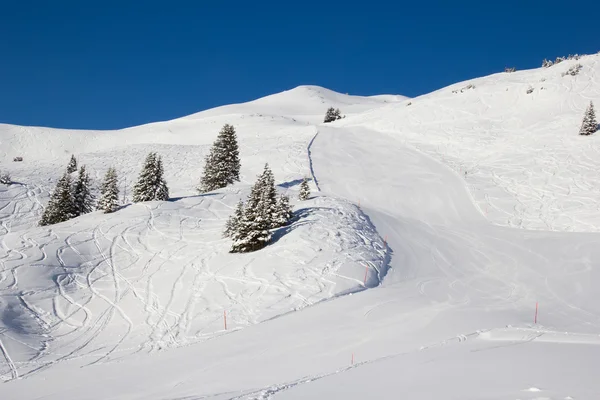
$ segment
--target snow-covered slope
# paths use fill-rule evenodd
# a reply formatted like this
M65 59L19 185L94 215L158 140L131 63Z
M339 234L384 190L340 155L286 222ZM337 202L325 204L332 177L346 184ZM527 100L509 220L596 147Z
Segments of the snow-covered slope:
M42 354L21 364L10 359L39 353L2 347L8 375L30 370L0 387L1 398L18 399L351 399L404 397L414 399L594 399L600 396L596 372L600 366L600 233L583 231L597 230L595 203L600 197L595 185L599 161L593 156L600 145L595 136L582 138L576 135L584 108L591 99L600 104L600 56L587 56L578 61L583 67L577 76L560 76L574 61L565 62L550 68L499 74L461 83L418 98L371 106L376 98L354 99L363 109L352 114L339 105L348 118L334 123L314 125L317 115L305 119L305 97L297 106L298 114L277 115L293 103L282 102L281 108L268 98L249 103L251 108L265 101L257 115L237 114L247 183L265 158L273 159L275 173L292 192L297 178L311 172L321 192L310 207L315 212L310 229L301 223L265 251L254 253L245 261L226 254L224 242L199 248L199 259L224 257L216 264L241 268L236 276L226 268L225 276L270 283L292 282L281 295L276 288L267 289L265 301L241 289L236 302L241 325L262 321L242 329L224 332L209 328L212 339L159 352L103 356L112 348L89 348L57 363L51 347L62 339L51 340ZM175 257L181 238L211 240L210 231L222 223L223 206L207 199L188 198L164 204L136 205L123 210L127 220L114 227L92 215L64 225L65 233L81 223L93 238L95 224L127 250L112 255L110 240L94 255L105 254L106 294L128 287L118 274L136 264L136 251L168 259ZM22 257L37 254L29 235L40 231L15 222L20 230L3 236L20 250L6 254L38 281L33 263ZM372 272L390 267L380 286L342 297L335 294L360 288L360 265L369 260ZM321 266L330 256L337 260L347 256L352 262L340 267L334 291L319 288ZM315 300L336 297L284 315L282 311L291 306L282 297L295 292ZM176 155L199 144L165 143L131 145L142 155L149 147ZM198 273L205 284L225 279L212 268L194 269L195 260L183 260L185 274ZM152 324L142 325L133 335L107 330L98 342L152 336ZM278 261L256 269L269 254L286 255L280 259L296 259L280 281ZM177 296L166 295L159 300L174 305L165 322L187 315ZM187 225L210 211L217 216L203 234ZM243 182L217 198L230 207L248 186ZM105 149L81 156L105 166L114 153ZM164 283L182 295L193 292L194 280L181 278L178 284ZM46 293L32 286L24 275L22 290L10 292L15 297ZM58 292L62 307L48 312L54 318L76 308ZM157 321L151 311L138 309L130 317ZM147 273L166 274L180 263L175 261L166 270L154 264ZM180 319L184 325L171 324L172 330L197 339ZM149 125L149 137L175 140ZM3 344L8 336L24 342L15 329L1 333ZM265 146L242 130L264 133ZM150 210L160 214L160 224L150 223ZM278 318L267 319L270 311L266 304L274 304ZM297 270L315 279L291 279ZM218 117L196 118L203 113L188 118L190 124ZM201 315L191 321L195 329L203 327ZM214 298L231 297L220 287ZM9 308L9 322L21 315ZM74 326L71 331L85 333L86 327ZM249 272L243 265L256 256ZM122 305L137 301L132 293ZM377 283L377 275L373 272L369 286ZM36 197L35 190L18 198ZM321 247L324 257L312 258ZM203 292L201 298L213 298L213 293ZM169 332L160 337L169 345ZM189 189L177 182L181 194ZM305 238L307 245L296 243L297 238ZM35 363L46 368L30 371ZM189 243L184 254L194 254ZM344 280L354 282L342 290Z

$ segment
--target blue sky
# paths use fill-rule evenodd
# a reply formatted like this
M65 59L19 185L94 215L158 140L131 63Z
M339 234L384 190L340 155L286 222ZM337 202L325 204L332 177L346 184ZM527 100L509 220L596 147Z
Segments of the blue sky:
M564 1L427 1L413 2L372 0L368 2L306 0L301 2L269 1L89 1L55 0L0 1L0 122L68 128L112 129L179 117L219 105L246 101L303 84L321 85L343 93L368 95L386 93L417 96L455 82L500 71L507 65L521 69L538 67L543 59L571 53L592 53L600 50L600 5L593 1L577 2L576 6Z

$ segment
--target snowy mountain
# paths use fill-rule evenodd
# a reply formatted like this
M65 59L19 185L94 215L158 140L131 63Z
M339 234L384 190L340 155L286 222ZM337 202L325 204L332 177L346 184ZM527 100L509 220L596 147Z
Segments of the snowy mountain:
M600 235L598 137L577 135L584 111L591 100L600 104L600 54L537 69L498 74L463 82L414 99L390 95L366 97L344 95L313 86L305 86L243 104L220 107L183 118L115 131L91 132L0 125L1 171L8 170L18 184L0 187L0 334L2 399L247 399L362 398L461 399L595 399L600 393L595 371L600 367L600 273ZM36 227L42 207L72 152L97 180L110 165L117 167L122 187L131 186L148 151L162 154L172 201L130 205L112 215L93 213L50 227ZM306 202L293 201L298 219L265 249L244 255L227 253L228 241L220 236L225 220L238 200L244 197L266 161L273 167L279 190L296 197L301 179L309 175L314 198ZM210 144L224 123L233 124L238 132L242 164L242 183L201 196L194 192ZM322 122L326 108L340 108L347 118L328 124ZM579 63L582 67L576 75L563 74ZM23 155L23 163L9 161Z

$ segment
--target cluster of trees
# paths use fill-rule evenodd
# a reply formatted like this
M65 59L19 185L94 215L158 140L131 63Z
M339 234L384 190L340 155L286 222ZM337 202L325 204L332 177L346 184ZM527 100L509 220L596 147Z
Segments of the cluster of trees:
M74 156L72 156L66 171L59 180L39 223L42 226L44 226L66 221L70 219L93 211L95 198L91 191L89 174L86 171L85 166L81 166L77 178L73 179L72 175L77 169L77 162Z
M230 252L251 252L265 247L272 240L272 230L287 225L294 216L290 205L288 196L284 195L277 196L274 176L267 163L262 173L253 186L246 202L239 202L234 212L230 217L226 224L224 236L233 240Z
M576 54L574 55L569 55L566 57L558 57L553 61L545 59L542 62L542 67L547 68L560 63L567 60L579 60L581 57L581 55Z
M100 196L97 202L92 192L92 183L89 175L86 171L85 165L80 167L78 175L74 180L73 175L77 170L77 159L72 156L65 172L58 181L43 214L39 224L43 226L59 223L99 209L105 213L115 212L119 207L119 193L117 171L112 167L108 168L100 189ZM156 152L150 152L147 157L133 192L133 202L139 202L157 200L168 201L169 191L164 176L164 171L162 159Z
M581 135L591 135L598 131L598 123L595 114L594 107L591 101L585 112L581 127L579 133Z
M339 109L335 109L331 106L326 112L325 118L324 119L324 123L329 123L343 118L345 117L341 115L341 111Z
M288 225L293 217L289 196L277 194L274 176L267 163L253 186L246 202L240 201L225 225L224 236L232 239L231 252L249 252L263 248L271 242L273 230ZM91 189L91 179L84 166L80 167L78 176L74 179L72 175L77 171L77 159L72 156L65 172L59 180L39 224L43 226L62 222L98 209L108 213L116 211L119 207L119 194L117 174L115 168L109 168L104 178L97 203ZM205 160L204 172L198 190L202 193L222 188L240 180L240 163L238 143L234 127L226 124L221 130ZM137 181L133 189L133 202L155 201L166 201L169 197L169 190L164 177L164 169L162 159L156 152L151 152L147 156ZM307 200L310 196L310 189L306 177L300 185L299 200Z

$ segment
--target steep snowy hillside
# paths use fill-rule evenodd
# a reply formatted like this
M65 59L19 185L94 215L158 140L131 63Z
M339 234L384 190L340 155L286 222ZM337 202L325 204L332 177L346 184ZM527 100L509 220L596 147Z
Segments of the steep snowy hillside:
M24 268L22 275L5 275L10 302L31 296L40 306L31 313L63 327L66 337L50 340L43 351L23 339L31 325L20 323L2 335L6 379L25 374L0 386L2 399L336 399L398 399L582 400L600 398L596 371L600 368L600 233L567 231L597 230L597 170L597 137L577 136L584 107L591 99L600 104L599 55L582 57L580 74L561 76L576 61L567 61L549 68L498 74L461 83L415 99L386 103L391 97L361 99L362 112L330 124L311 125L312 118L296 118L282 100L281 108L267 98L248 104L267 102L261 116L240 115L240 141L254 149L246 153L245 182L211 199L189 198L167 203L129 206L120 217L105 221L92 215L64 225L58 239L38 237L45 230L26 228L3 236L10 269ZM231 207L265 158L272 159L281 187L295 192L297 179L310 171L320 191L311 205L313 224L298 223L266 251L251 253L244 261L219 251L226 246L216 233L225 205ZM116 305L133 310L131 315L104 303L110 325L87 323L81 299L71 293L87 293L85 280L41 279L52 272L26 257L59 261L65 251L81 275L95 278L93 264L81 262L76 250L100 262L98 280L91 285ZM195 344L151 353L116 352L107 343L141 342L153 349L186 340ZM216 321L186 311L185 301L193 294L196 280L215 291L203 291L199 302ZM240 326L258 322L238 331L219 332L220 306L235 309ZM178 155L191 146L153 143L131 146L142 154L150 147ZM285 299L295 293L315 301L310 307L284 314L284 309L296 306ZM370 260L370 289L360 291L360 265ZM150 290L159 301L158 314L137 298ZM327 259L337 260L338 274L320 278ZM152 283L161 281L174 295L143 287L153 273ZM225 277L211 265L203 270L202 261L220 258ZM96 154L98 165L106 166L113 153L104 149ZM158 254L147 269L131 269L150 254ZM97 338L84 352L72 338ZM23 321L23 314L10 310L3 321ZM53 353L53 345L61 344L75 356ZM158 127L149 137L173 140ZM67 233L80 231L81 240L72 244ZM90 308L102 303L100 296L89 296ZM252 294L255 285L264 288L265 297ZM299 117L311 99L297 105ZM387 272L379 286L377 280L377 270ZM236 296L230 294L234 282L240 282ZM182 260L177 259L179 245L185 245ZM269 132L254 142L253 132ZM159 259L169 259L169 267L161 267ZM286 259L283 276L277 264ZM356 290L351 295L335 296L347 290ZM35 190L18 198L36 197ZM253 133L243 138L242 126ZM48 252L37 244L49 242ZM205 333L211 340L195 341ZM71 289L81 283L83 291Z
M500 225L529 229L563 231L600 231L600 209L597 204L600 194L600 143L598 137L579 137L578 133L586 107L593 101L600 106L600 55L592 55L534 70L503 73L459 83L411 100L410 104L392 105L337 122L340 126L361 126L386 133L444 163L462 176L481 212L492 221ZM583 66L575 76L566 73L578 65Z

